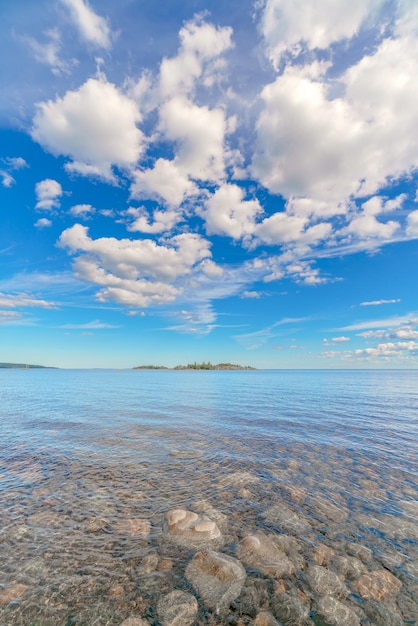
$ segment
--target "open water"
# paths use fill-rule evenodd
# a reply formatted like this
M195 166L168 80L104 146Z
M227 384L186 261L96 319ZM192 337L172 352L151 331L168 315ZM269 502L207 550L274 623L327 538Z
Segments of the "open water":
M389 625L417 624L418 530L418 371L225 371L0 370L0 626L119 626L130 617L126 624L184 624L165 615L160 601L175 589L196 596L199 609L192 624L246 624ZM284 575L275 574L262 559L245 563L247 578L238 596L216 611L184 574L197 549L193 542L173 541L163 523L166 512L183 508L216 521L223 537L213 549L237 559L239 542L254 533L285 545L292 567ZM315 579L324 570L332 579L328 586ZM334 575L343 583L345 591L337 594Z

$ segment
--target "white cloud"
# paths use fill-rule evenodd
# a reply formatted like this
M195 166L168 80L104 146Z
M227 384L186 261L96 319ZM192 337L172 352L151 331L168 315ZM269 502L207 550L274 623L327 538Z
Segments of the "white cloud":
M390 299L386 300L382 299L383 300L369 301L362 302L361 301L360 306L379 306L379 305L396 303L400 302L400 299Z
M1 160L6 164L6 165L9 170L18 170L29 167L27 163L24 158L20 157L7 157Z
M13 176L7 172L3 170L0 170L0 176L2 180L2 185L7 188L10 188L16 182Z
M69 212L72 216L77 217L88 218L97 211L95 209L91 204L78 204L70 208Z
M416 210L409 213L407 220L407 225L406 232L408 236L413 237L413 238L418 237L418 210Z
M38 182L35 187L35 191L37 199L36 209L41 209L50 210L60 206L60 199L63 193L60 183L52 179L45 179L45 180Z
M37 220L34 225L35 227L40 229L47 228L51 226L52 226L52 221L46 218L41 218Z
M29 166L22 157L6 157L1 160L5 167L4 169L0 169L0 174L2 185L7 188L11 187L16 182L14 177L12 176L10 172L19 170Z
M142 151L142 134L136 124L142 119L135 103L126 96L113 84L101 79L90 79L77 90L67 92L63 98L38 104L36 113L33 121L32 138L53 154L70 156L73 161L67 165L67 170L85 175L94 175L113 181L112 165L127 168L136 163Z
M225 112L221 109L210 109L205 106L197 106L188 99L181 97L176 97L163 104L160 110L160 129L167 139L177 143L177 148L175 162L181 172L197 180L217 182L224 176L224 138L226 127Z
M345 214L348 224L336 232L337 242L345 238L345 244L364 241L365 248L402 236L400 221L380 219L376 217L400 208L405 198L404 194L393 200L377 198L364 202L361 210L353 210L353 200L374 195L389 181L411 173L418 165L418 153L413 138L418 134L418 114L415 95L418 91L418 39L411 38L384 39L373 53L365 56L342 74L340 78L332 81L326 78L327 65L315 62L308 66L290 66L261 92L263 107L257 122L257 141L251 169L259 181L273 193L281 194L288 200L286 208L288 214L298 218L320 219ZM412 237L415 230L415 215L411 215L407 234Z
M26 36L23 38L29 46L36 61L49 66L53 74L58 76L61 74L69 74L72 68L77 65L77 61L73 59L70 61L65 61L60 57L61 45L61 36L59 31L57 28L53 28L44 32L48 41L41 43L32 37Z
M183 172L176 162L170 161L159 157L151 169L134 172L134 181L131 187L131 195L135 198L148 198L163 199L168 206L173 207L179 206L183 201L187 197L197 194L198 190L195 184L189 179L188 174Z
M350 341L350 338L345 336L340 336L338 337L334 337L329 340L328 339L324 339L325 344L326 343L331 342L337 344L344 343Z
M74 262L75 273L78 278L102 287L97 296L100 301L113 300L125 305L135 307L146 307L152 304L162 304L172 301L181 294L183 287L175 283L187 278L199 269L199 263L210 257L209 242L194 234L184 233L170 238L159 244L149 239L132 240L128 239L102 238L94 240L89 237L87 228L77 224L63 232L59 240L59 245L68 249L73 254L82 253Z
M316 48L324 49L335 42L350 38L358 32L362 23L370 11L382 4L384 0L354 0L348 4L345 0L316 0L308 6L304 0L266 0L261 21L261 31L265 40L267 54L276 69L282 55L289 52L296 55L304 49L312 50Z
M99 320L94 320L94 321L82 324L78 324L70 323L59 326L59 328L64 329L84 329L88 330L109 329L119 328L121 326L102 322Z
M32 297L30 294L23 293L11 294L0 293L0 307L7 308L35 307L50 309L56 308L56 303Z
M413 324L414 325L418 323L418 313L409 313L409 314L376 320L368 320L360 322L356 322L347 326L341 328L339 329L345 331L356 330L376 329L387 328L391 328L408 324L408 325Z
M209 84L213 83L214 74L219 66L210 63L232 46L231 41L232 29L228 27L217 28L211 24L194 20L186 23L179 33L181 45L177 56L172 58L166 58L162 61L160 69L160 93L163 98L181 94L189 94L192 90L197 79L205 73L203 82Z
M127 230L131 232L142 232L150 234L157 234L170 231L181 219L182 215L178 211L162 210L157 209L153 211L152 220L154 221L150 221L150 216L148 211L143 207L136 208L131 207L125 212L126 218L134 220L127 223Z
M205 208L198 213L205 219L207 234L213 234L226 235L236 239L245 238L253 234L255 227L255 219L264 212L257 199L253 200L244 200L245 193L243 189L236 185L230 184L223 184L205 201Z
M394 331L393 334L394 337L405 340L413 340L417 339L418 341L418 331L416 330L406 328L402 328Z
M248 298L249 299L258 299L261 297L261 293L256 291L244 291L241 295L240 297L244 299Z
M106 19L96 14L85 0L60 0L69 10L72 18L83 38L88 42L98 47L109 49L111 46L111 32Z

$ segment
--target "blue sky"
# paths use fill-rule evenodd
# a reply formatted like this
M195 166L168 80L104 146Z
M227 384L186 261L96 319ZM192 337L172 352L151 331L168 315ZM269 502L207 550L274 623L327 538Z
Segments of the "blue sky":
M129 367L150 363L170 366L195 360L229 361L269 368L416 368L418 363L418 106L418 4L413 0L275 0L222 2L105 0L11 0L2 3L0 128L0 361L25 362L64 367Z

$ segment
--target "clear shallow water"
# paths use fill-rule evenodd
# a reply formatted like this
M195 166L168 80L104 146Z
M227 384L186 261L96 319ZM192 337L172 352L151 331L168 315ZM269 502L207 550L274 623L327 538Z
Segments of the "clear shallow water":
M199 598L198 624L251 624L258 609L273 610L279 593L295 594L310 611L306 623L327 624L316 610L321 593L313 587L309 572L312 564L325 566L343 580L350 592L345 602L363 624L417 624L418 466L418 371L164 371L0 370L0 626L73 626L85 624L118 625L129 616L142 616L148 624L159 625L158 600L175 588L195 593L183 573L196 548L172 544L163 529L163 518L168 509L181 508L211 515L222 526L223 542L219 550L235 557L237 541L257 531L269 536L293 536L298 542L294 573L283 580L266 575L261 568L247 568L247 586L262 579L264 599L250 609L238 600L219 616L212 613ZM362 572L361 563L368 573L386 570L403 583L399 593L375 598L362 598L356 582ZM149 520L149 535L137 533L127 520ZM322 545L335 552L323 563L316 551ZM346 558L359 560L357 573L347 570ZM275 516L265 512L276 506L283 512Z

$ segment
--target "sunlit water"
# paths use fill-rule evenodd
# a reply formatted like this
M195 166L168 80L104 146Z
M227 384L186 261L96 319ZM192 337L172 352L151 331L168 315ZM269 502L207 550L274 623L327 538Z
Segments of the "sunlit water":
M183 573L197 549L170 542L163 528L164 514L175 507L211 514L222 521L223 543L215 549L235 557L237 543L248 534L289 535L298 540L294 574L280 581L255 568L247 568L247 587L257 580L264 590L263 601L250 608L238 597L228 609L216 615L200 598L196 624L252 624L260 609L274 611L274 598L284 592L297 597L309 610L306 624L329 624L317 611L318 593L309 582L309 565L319 564L338 574L351 593L344 600L364 625L418 624L417 585L418 506L417 467L418 417L418 371L130 371L0 370L0 626L61 626L101 625L119 626L127 617L142 617L150 626L162 623L157 609L160 598L176 588L198 595ZM362 598L355 580L362 574L344 570L342 558L354 558L369 572L386 570L403 583L398 593L378 598ZM137 519L150 521L150 534L135 532ZM264 513L276 505L287 514L276 519ZM320 561L318 546L332 548L327 560ZM303 529L292 523L292 513L296 513ZM281 623L296 624L295 617Z

